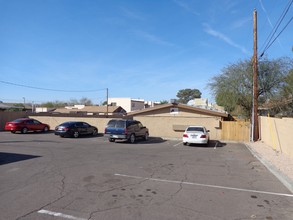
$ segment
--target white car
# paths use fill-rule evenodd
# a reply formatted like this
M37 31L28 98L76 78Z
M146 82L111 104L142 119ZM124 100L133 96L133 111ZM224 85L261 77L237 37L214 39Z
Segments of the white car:
M191 144L203 144L207 145L209 142L209 130L208 130L203 126L191 126L187 127L183 135L183 143L184 145Z

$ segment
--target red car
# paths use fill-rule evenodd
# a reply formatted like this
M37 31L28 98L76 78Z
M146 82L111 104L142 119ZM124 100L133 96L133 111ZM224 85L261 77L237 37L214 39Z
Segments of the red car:
M6 122L5 126L5 130L7 131L11 131L11 133L15 133L15 132L19 131L24 134L30 131L41 131L45 132L49 131L50 128L48 124L44 124L40 122L37 120L30 118L20 118L10 122Z

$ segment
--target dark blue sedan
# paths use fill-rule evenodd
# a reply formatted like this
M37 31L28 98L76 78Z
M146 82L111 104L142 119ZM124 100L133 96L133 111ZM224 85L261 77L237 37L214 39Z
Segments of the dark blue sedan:
M98 134L98 130L97 127L91 125L85 122L73 121L69 121L71 122L65 122L59 125L55 128L55 135L59 135L61 137L72 137L76 138L82 135L96 135Z

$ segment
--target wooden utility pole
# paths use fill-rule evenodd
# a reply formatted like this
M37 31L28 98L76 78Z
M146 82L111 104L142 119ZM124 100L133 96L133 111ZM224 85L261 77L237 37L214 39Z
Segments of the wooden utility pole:
M253 30L254 40L254 46L253 65L253 115L252 121L253 119L253 127L252 125L253 131L253 136L252 140L256 142L259 138L259 134L258 117L258 66L257 47L257 12L255 8L253 15L254 19L254 26Z

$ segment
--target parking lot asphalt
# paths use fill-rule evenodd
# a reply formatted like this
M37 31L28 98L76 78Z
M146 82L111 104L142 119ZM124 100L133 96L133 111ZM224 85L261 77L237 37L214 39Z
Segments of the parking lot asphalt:
M207 148L197 145L185 146L179 141L171 141L154 138L132 144L122 142L116 143L110 143L102 135L77 138L61 138L51 133L12 134L8 132L0 132L0 219L7 220L19 219L26 220L52 219L61 220L71 219L75 220L114 219L171 219L206 219L210 220L227 219L293 219L293 195L263 164L254 157L244 144L238 143L231 143L211 142Z

